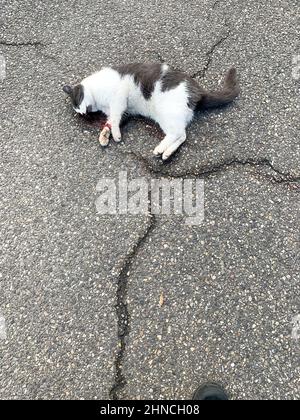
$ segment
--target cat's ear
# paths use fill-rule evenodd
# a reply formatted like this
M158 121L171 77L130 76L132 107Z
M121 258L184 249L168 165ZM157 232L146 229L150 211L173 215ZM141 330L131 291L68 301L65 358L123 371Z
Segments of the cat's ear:
M66 94L71 95L73 92L73 87L69 85L65 85L63 88L63 90Z

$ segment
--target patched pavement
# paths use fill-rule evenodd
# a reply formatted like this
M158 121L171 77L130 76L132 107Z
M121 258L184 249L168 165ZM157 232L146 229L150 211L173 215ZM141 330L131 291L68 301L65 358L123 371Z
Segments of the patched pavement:
M150 1L144 4L135 0L98 2L77 1L40 3L26 0L21 5L16 1L4 1L1 12L0 54L6 61L6 78L0 83L1 137L0 184L1 192L0 316L5 317L6 339L0 337L0 398L50 399L169 398L188 399L199 383L211 380L221 382L236 399L299 399L299 343L292 323L300 313L299 288L299 105L299 80L293 76L293 57L299 55L299 24L296 1L248 2L246 6L236 1ZM75 117L61 89L64 83L76 81L105 65L151 60L164 61L183 69L209 87L217 86L228 68L233 65L238 69L242 91L240 99L228 108L199 115L189 130L188 141L168 165L152 158L152 151L159 141L160 133L154 126L140 120L130 121L124 128L124 142L102 150L97 141L97 130ZM148 180L164 176L179 178L203 178L205 182L205 221L199 226L188 227L179 217L100 216L96 211L97 183L103 177L116 178L121 170L127 170L129 179L144 175Z

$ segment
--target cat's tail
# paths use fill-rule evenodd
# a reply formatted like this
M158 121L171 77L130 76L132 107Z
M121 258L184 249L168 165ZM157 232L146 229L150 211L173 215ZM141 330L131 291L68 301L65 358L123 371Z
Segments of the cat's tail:
M198 109L206 109L224 106L230 103L237 98L240 92L240 89L238 81L237 72L235 68L231 68L228 72L225 78L224 83L224 89L217 91L205 91L202 93L202 97L198 104Z

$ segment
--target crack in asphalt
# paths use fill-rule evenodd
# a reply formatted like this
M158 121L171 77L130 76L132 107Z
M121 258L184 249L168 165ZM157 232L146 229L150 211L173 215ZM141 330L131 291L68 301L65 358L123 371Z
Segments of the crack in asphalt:
M130 315L127 302L128 290L128 282L130 271L139 251L151 234L157 224L157 220L155 216L150 213L151 205L151 195L149 192L149 222L145 230L139 237L127 254L119 270L117 285L117 294L116 311L118 323L118 342L119 340L118 351L115 360L115 380L110 392L110 398L113 400L119 400L119 394L126 385L127 381L123 371L123 364L126 352L127 344L127 338L129 337L131 329L130 322ZM249 166L257 168L260 167L266 167L273 171L279 178L274 175L270 176L275 183L280 184L286 183L295 185L300 192L300 185L296 184L300 182L300 177L295 177L290 174L278 170L270 160L266 158L258 160L252 159L232 159L204 169L194 169L182 172L174 175L166 172L162 172L160 168L155 168L151 166L146 158L132 151L123 153L131 157L140 162L149 174L167 176L171 178L198 177L208 177L214 174L222 173L227 169L231 167ZM269 175L260 173L264 176Z
M40 41L39 41L13 42L5 41L1 41L0 39L0 44L1 46L18 47L44 47L47 45Z
M223 0L215 0L214 4L212 6L212 10L215 10L219 5L222 1Z
M192 78L196 78L199 77L203 79L208 71L210 67L213 60L213 56L218 47L222 45L230 36L232 32L232 30L227 22L226 24L225 22L225 26L229 28L226 34L222 36L219 40L214 43L210 49L206 54L207 59L205 64L203 68L200 70L191 75ZM149 49L145 52L150 52L155 54L157 57L160 63L163 64L167 62L161 54L156 50L149 50ZM213 6L214 10L220 2L220 0L217 0Z
M203 68L199 71L198 71L191 76L193 78L201 77L203 79L208 71L210 67L213 60L213 56L218 47L222 45L230 36L232 32L230 28L229 28L228 32L217 41L206 54L207 59L205 64Z
M126 302L128 294L128 279L131 267L140 249L156 226L156 218L149 213L149 223L144 233L142 233L126 257L120 270L118 277L117 299L116 308L118 323L118 333L119 347L115 362L115 382L110 392L110 398L113 400L119 400L118 393L126 386L127 382L123 372L123 363L126 351L127 342L126 341L130 333L130 316L127 302Z
M166 170L167 167L165 163L164 166L156 167L150 164L148 160L138 153L132 151L130 152L125 152L125 154L134 158L140 162L149 174L164 176L175 179L188 177L197 178L204 178L215 174L222 173L227 169L231 167L247 166L256 167L254 168L266 167L273 171L276 174L272 175L264 174L260 172L261 175L270 179L277 184L293 184L298 189L300 189L300 185L297 184L300 182L300 177L287 173L283 172L276 168L272 162L269 159L265 158L258 160L251 158L244 159L244 160L235 158L213 165L207 167L190 169L175 174L170 171Z
M59 64L59 62L56 57L50 54L45 53L44 49L50 45L50 44L43 43L42 41L31 41L17 42L1 41L0 39L0 46L9 47L15 47L20 48L33 47L37 49L38 53L42 55L45 58L53 61Z
M222 2L222 0L215 0L215 1L212 6L211 9L211 10L208 16L208 19L211 20L214 13L217 8Z

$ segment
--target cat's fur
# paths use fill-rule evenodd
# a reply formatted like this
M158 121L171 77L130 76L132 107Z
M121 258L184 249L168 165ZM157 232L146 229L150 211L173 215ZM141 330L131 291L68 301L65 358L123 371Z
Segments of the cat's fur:
M232 69L227 73L223 89L219 91L206 91L192 78L184 73L173 69L165 64L150 64L131 64L117 67L105 68L83 80L80 84L73 87L66 85L63 89L71 98L75 111L81 114L92 112L101 111L107 115L108 123L100 136L100 143L104 146L108 145L110 130L115 141L121 141L120 122L124 114L139 115L150 118L159 124L166 136L153 152L157 156L162 155L163 160L168 159L180 146L186 139L186 129L193 119L196 110L225 105L233 101L239 94L236 69Z

